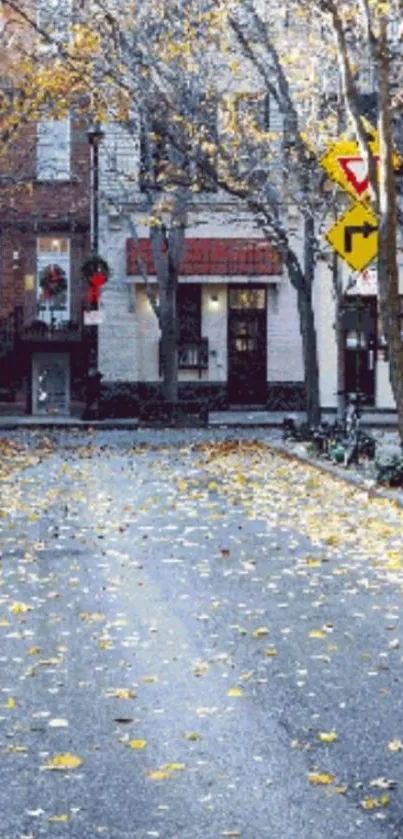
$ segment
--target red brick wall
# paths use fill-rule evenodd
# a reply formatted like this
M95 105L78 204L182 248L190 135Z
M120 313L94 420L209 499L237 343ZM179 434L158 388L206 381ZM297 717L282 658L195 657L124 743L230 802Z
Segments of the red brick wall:
M79 315L82 293L80 267L89 250L90 206L90 152L85 126L74 120L71 133L71 180L43 183L35 183L36 135L36 126L31 124L19 136L5 156L0 158L0 174L7 172L11 180L10 186L0 191L0 318L7 314L18 305L25 305L27 315L31 315L34 308L34 294L25 292L24 274L36 274L36 238L51 231L53 235L71 237L71 313L74 320ZM15 251L19 252L20 257L17 269L12 257ZM73 230L78 224L80 232Z
M275 249L262 239L222 238L188 238L185 244L185 250L180 273L184 275L255 276L264 276L282 274L283 269L280 256ZM156 274L152 254L150 239L139 239L138 248L135 239L127 239L127 275L140 275L137 260L138 253L142 258L149 274Z

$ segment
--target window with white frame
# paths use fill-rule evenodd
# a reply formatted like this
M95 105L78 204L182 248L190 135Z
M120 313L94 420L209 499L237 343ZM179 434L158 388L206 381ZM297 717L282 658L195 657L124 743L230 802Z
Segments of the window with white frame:
M111 121L105 128L105 136L101 148L101 172L102 182L109 192L123 191L135 183L138 175L139 159L139 141L138 136L133 136L131 126L127 126Z
M37 268L36 272L37 284L38 318L49 324L70 320L70 242L68 238L53 236L45 236L37 239ZM66 279L67 288L50 296L46 292L41 285L41 280L46 270L52 268L61 269Z
M63 120L52 120L44 119L38 122L37 127L37 162L36 171L37 179L41 181L50 181L69 180L71 173L71 148L70 125L70 116Z

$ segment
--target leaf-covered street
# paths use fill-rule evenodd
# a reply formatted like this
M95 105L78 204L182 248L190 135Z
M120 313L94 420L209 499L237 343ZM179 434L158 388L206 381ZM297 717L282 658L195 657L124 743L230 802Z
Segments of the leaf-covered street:
M44 837L127 839L212 839L226 837L285 839L390 838L403 835L403 715L401 626L403 549L401 509L269 449L263 432L245 432L239 443L215 432L167 432L165 444L162 434L117 432L78 434L53 431L49 434L17 433L1 440L0 737L0 839L38 839Z

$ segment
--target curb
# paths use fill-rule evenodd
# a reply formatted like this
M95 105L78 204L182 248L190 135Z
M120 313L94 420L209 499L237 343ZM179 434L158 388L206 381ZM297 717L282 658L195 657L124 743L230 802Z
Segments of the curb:
M206 423L194 422L175 424L147 421L140 421L135 418L122 419L86 420L74 419L57 421L53 420L39 421L35 419L7 420L2 421L0 416L0 430L17 430L21 428L39 429L43 428L62 429L82 429L95 428L109 430L151 428L188 428L229 429L282 429L283 423L278 421L264 422L258 420L229 422L225 421L215 421ZM373 429L391 431L397 431L397 425L382 423L375 424L365 423L362 427Z
M53 422L39 422L35 421L21 422L0 422L0 432L4 430L19 430L23 429L36 430L86 430L90 429L119 430L138 430L139 424L137 420L122 420L120 423L113 420L85 420Z
M378 498L389 501L399 507L403 509L403 491L400 496L392 490L379 488L375 485L370 487L366 486L361 476L356 473L347 473L343 471L335 465L322 462L301 453L290 451L284 444L273 441L266 446L287 459L292 460L296 460L302 464L308 465L345 483L367 493L368 498Z

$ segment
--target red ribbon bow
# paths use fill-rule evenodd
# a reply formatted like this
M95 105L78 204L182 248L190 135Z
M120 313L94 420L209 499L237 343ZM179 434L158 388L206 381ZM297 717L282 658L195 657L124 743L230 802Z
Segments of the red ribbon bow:
M106 274L99 272L90 277L90 287L88 291L88 302L91 304L95 304L99 302L100 296L100 290L102 286L106 283L107 279Z

